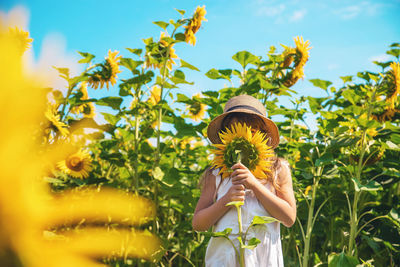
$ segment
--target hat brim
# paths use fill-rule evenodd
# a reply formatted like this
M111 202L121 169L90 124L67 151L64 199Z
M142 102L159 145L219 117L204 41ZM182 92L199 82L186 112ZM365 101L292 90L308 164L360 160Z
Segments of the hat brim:
M207 131L207 135L210 141L214 144L220 144L221 142L219 134L221 130L221 125L223 120L228 114L235 113L244 113L257 115L261 119L264 121L265 127L264 129L260 129L268 134L269 139L268 141L268 145L274 148L278 147L279 141L279 132L278 128L274 122L270 119L257 113L247 109L235 109L234 111L230 111L222 114L213 119L208 126Z

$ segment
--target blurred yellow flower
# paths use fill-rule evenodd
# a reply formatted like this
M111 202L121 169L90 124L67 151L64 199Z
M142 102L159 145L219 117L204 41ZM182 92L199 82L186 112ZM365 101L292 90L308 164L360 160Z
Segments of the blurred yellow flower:
M378 134L378 130L377 132L376 128L370 128L366 130L367 135L370 135L368 136L373 137L377 135Z
M99 65L99 69L89 76L88 82L91 87L95 89L103 88L105 84L108 90L110 85L116 84L117 74L121 72L119 69L119 61L122 56L117 57L118 51L113 52L109 49L108 55L103 63Z
M156 86L153 86L151 91L150 92L150 96L148 100L152 105L155 105L159 103L161 99L161 89L158 85L154 85Z
M90 154L86 151L85 150L81 150L69 156L66 159L61 161L57 163L58 168L63 172L73 177L82 179L88 177L90 172L92 169L91 162L91 158Z
M195 121L200 121L204 118L206 110L206 105L198 101L196 101L189 105L188 105L187 109L189 113L189 117ZM201 95L199 94L195 94L193 99L197 98L201 98Z
M202 7L198 6L193 16L189 21L187 25L183 27L186 29L184 33L185 37L185 41L189 44L195 45L196 43L196 39L195 35L201 26L202 22L203 21L207 21L205 18L206 12L204 4Z
M397 104L398 97L400 94L400 63L391 62L390 66L392 69L390 73L393 84L391 84L391 89L388 95L387 96L386 100L389 104L389 109L394 109L396 102Z
M53 130L57 133L59 132L62 136L66 136L69 134L68 127L64 122L60 121L60 115L59 115L55 105L53 105L49 104L47 109L45 113L45 116L48 121L47 131Z
M294 70L288 73L288 77L284 83L285 86L289 87L294 85L299 79L304 77L304 67L309 57L309 50L311 49L309 40L308 39L305 43L302 37L297 36L294 40L296 45L294 59Z
M15 28L9 28L9 32L8 34L15 40L15 44L20 54L24 53L30 46L33 41L33 39L31 38L29 38L29 32L24 31L21 29L17 27L13 27Z
M304 194L307 196L309 192L312 188L312 186L310 185L306 187Z
M45 90L39 90L45 86L37 86L35 81L26 79L23 75L19 49L16 40L2 33L0 24L0 112L2 116L0 123L0 169L2 174L0 178L0 236L1 266L48 267L94 267L105 266L91 257L101 258L110 255L121 257L140 257L148 259L159 249L159 241L153 234L136 230L108 230L104 228L87 228L80 231L71 231L67 229L62 235L49 231L62 225L85 221L95 222L98 226L110 222L122 224L131 227L149 221L155 214L154 206L147 200L114 190L88 190L83 198L75 192L64 192L55 197L41 178L46 170L45 162L56 162L59 157L64 157L70 148L54 144L45 149L37 143L30 133L39 126L46 108Z

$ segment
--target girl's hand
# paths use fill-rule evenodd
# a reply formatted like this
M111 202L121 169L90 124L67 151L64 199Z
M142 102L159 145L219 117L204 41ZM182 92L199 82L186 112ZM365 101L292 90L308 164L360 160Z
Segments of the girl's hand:
M250 171L247 167L240 163L236 163L236 164L232 166L233 172L231 175L232 179L232 183L233 185L242 184L248 189L252 189L257 182L258 184L258 180L255 177Z
M235 184L231 186L228 191L224 196L226 204L233 201L244 201L245 197L245 189L244 185L240 184Z

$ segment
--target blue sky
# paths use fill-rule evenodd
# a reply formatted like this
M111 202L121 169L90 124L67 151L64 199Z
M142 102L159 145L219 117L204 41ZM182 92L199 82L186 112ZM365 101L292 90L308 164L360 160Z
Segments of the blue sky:
M150 37L158 38L161 30L151 21L176 19L180 16L173 8L184 9L191 15L198 5L206 5L208 23L204 22L200 31L196 34L197 42L195 47L184 44L176 45L176 52L179 57L198 67L202 72L187 72L187 79L195 82L194 86L182 88L187 95L206 90L219 90L224 82L211 80L203 75L211 68L240 68L231 58L237 51L246 50L263 57L271 45L278 47L282 44L294 46L293 37L300 35L306 40L310 40L312 48L309 61L305 68L306 77L292 88L298 92L298 98L302 95L324 95L319 89L314 88L308 80L315 78L330 80L337 86L342 85L339 76L350 75L363 70L379 71L371 61L376 60L386 61L390 59L385 53L391 43L400 42L400 0L369 0L365 1L353 0L308 1L290 0L283 1L267 0L250 0L246 1L230 0L198 1L179 0L175 1L161 0L138 1L128 0L119 0L109 1L101 0L41 1L37 0L25 1L17 1L3 0L0 5L4 17L21 4L29 15L25 25L34 39L32 55L33 60L42 63L42 67L48 64L73 66L79 57L75 51L83 51L95 54L98 60L103 59L109 49L118 50L125 56L131 55L125 48L144 48L142 39ZM115 88L107 92L97 91L93 93L95 97L105 94L114 95L119 91ZM287 101L282 99L282 105L288 105Z

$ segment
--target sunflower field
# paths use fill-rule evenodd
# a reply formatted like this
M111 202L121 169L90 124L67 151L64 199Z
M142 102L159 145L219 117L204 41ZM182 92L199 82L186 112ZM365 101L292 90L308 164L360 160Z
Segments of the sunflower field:
M50 88L38 76L24 74L21 57L33 41L27 31L0 25L0 109L2 116L0 123L0 262L0 266L203 266L209 234L193 231L191 221L200 192L199 180L204 170L210 167L212 146L207 139L206 130L208 123L223 111L223 104L234 95L249 94L261 100L272 118L279 116L277 123L282 138L275 154L290 161L297 204L297 222L290 228L281 227L285 266L400 266L400 62L400 43L390 44L386 53L392 57L389 62L373 62L382 69L379 73L365 71L341 77L343 83L340 88L334 88L329 80L311 79L312 84L324 92L325 97L299 96L291 87L302 77L310 55L311 43L299 36L280 48L273 46L261 57L245 50L232 55L232 65L240 68L209 69L205 74L210 80L223 80L228 85L188 97L181 88L195 83L186 79L187 73L200 70L179 57L179 47L202 42L195 37L206 18L205 6L197 8L192 15L180 10L172 20L154 22L160 29L160 35L143 39L143 47L126 48L130 56L125 58L111 48L104 60L88 52L79 52L84 72L72 77L68 68L56 66L60 77L68 83L67 88ZM89 96L95 90L109 90L110 96L95 98ZM277 99L282 96L289 97L294 108L282 106ZM316 129L308 128L305 118L310 115L316 118ZM97 114L104 118L100 123L94 119Z

